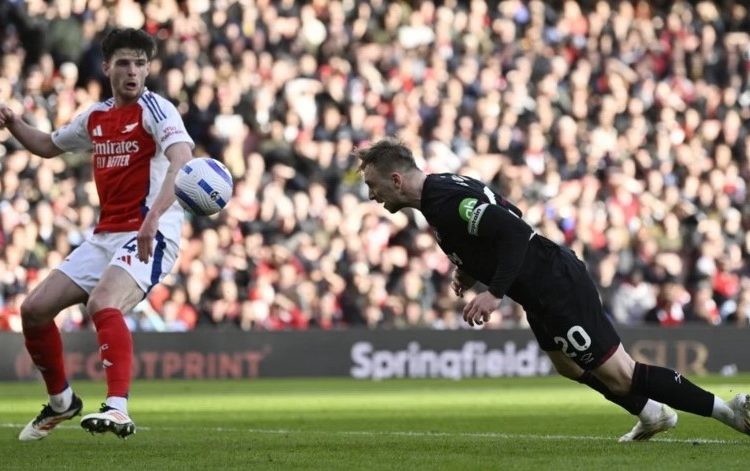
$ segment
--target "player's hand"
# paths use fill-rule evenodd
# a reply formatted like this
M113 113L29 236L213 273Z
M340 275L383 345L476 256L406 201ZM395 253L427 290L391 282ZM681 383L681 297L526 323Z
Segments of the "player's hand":
M451 284L451 288L458 297L462 297L465 292L476 284L476 280L458 268L456 268L453 273L452 278Z
M482 325L490 320L491 315L499 306L501 299L496 298L495 296L488 291L480 293L465 306L463 312L463 319L471 326L478 325Z
M158 228L158 218L152 213L148 213L139 230L137 236L137 258L146 264L153 252L153 244Z
M12 109L5 105L0 105L0 129L3 129L15 122L16 116Z

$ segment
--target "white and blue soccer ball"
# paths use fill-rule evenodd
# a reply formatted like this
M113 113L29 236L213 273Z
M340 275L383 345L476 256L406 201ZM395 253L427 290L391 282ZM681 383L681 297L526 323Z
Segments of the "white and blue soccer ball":
M225 207L232 195L233 189L233 182L231 174L224 164L209 157L203 157L190 160L179 171L175 180L175 194L180 205L188 211L194 214L203 216L215 214Z

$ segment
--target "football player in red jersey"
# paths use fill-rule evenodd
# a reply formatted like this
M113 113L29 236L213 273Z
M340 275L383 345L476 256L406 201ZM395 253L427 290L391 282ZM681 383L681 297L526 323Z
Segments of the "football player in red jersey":
M83 404L68 383L64 367L62 340L54 319L61 309L83 302L96 328L101 361L106 373L107 389L106 399L99 412L86 415L81 420L82 427L93 433L111 432L123 438L135 432L135 425L129 416L127 408L133 351L131 334L123 318L172 268L177 256L184 212L174 199L174 179L181 166L192 158L193 143L178 112L170 102L146 89L145 82L156 46L153 38L142 30L113 29L103 40L103 70L110 82L113 98L93 105L65 126L49 134L25 123L7 106L0 104L0 128L5 127L29 151L44 158L51 158L68 151L90 151L94 177L100 202L100 215L92 234L78 247L29 294L20 308L26 348L45 381L50 400L39 415L30 421L18 436L20 440L37 440L45 437L59 423L80 414Z
M448 173L427 175L418 168L411 150L391 139L384 139L368 148L359 150L360 167L371 198L393 213L404 208L414 208L420 211L438 236L438 244L456 266L451 287L459 297L479 281L488 286L465 306L462 317L471 325L480 325L487 321L506 295L524 307L530 327L541 346L561 375L585 384L639 418L634 428L620 438L621 442L649 440L654 434L674 428L678 416L668 405L680 410L716 419L745 434L750 434L750 394L737 394L729 403L701 388L671 369L637 362L625 350L616 331L605 315L595 286L584 263L568 248L557 244L537 233L522 218L522 213L517 207L482 183L472 178Z

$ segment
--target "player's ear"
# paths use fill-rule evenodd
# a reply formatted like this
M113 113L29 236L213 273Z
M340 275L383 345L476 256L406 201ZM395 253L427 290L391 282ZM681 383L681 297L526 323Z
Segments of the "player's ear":
M403 178L401 174L397 172L392 172L391 175L391 179L393 183L396 188L400 188L402 184L403 180Z
M109 77L110 63L108 60L104 60L102 63L102 70L105 76Z

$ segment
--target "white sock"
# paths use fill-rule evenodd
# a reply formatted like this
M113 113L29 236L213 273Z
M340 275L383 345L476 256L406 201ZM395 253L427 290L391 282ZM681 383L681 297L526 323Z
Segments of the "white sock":
M724 401L714 394L714 404L711 416L716 419L732 427L736 426L735 425L734 416L734 412L725 401Z
M111 396L105 400L106 405L113 408L118 410L126 414L128 413L127 404L128 399L123 397Z
M662 404L651 399L648 399L644 407L638 416L642 422L651 423L656 422L658 419L662 409Z
M59 413L67 410L70 406L72 402L73 393L72 388L69 386L60 393L49 396L49 404L54 411Z

